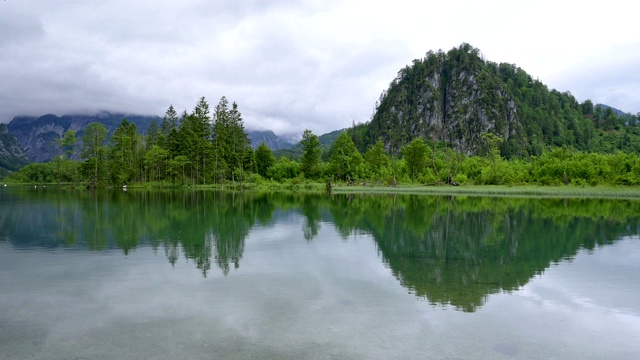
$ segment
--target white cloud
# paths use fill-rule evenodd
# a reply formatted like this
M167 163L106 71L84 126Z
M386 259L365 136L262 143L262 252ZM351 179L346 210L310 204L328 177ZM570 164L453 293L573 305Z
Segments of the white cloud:
M0 42L0 122L7 122L15 115L107 110L162 115L171 103L178 109L191 110L200 96L205 96L213 107L222 95L238 103L248 128L270 128L279 133L301 132L307 127L319 134L369 120L376 100L402 67L431 50L447 50L465 41L479 48L489 61L514 63L553 88L571 92L581 101L589 98L632 112L640 111L637 70L640 59L640 35L635 29L634 12L628 2L613 0L606 4L582 2L546 1L531 3L500 1L480 2L460 1L434 4L400 0L389 3L375 3L363 1L200 1L103 1L99 2L6 0L0 3L0 30L4 35Z

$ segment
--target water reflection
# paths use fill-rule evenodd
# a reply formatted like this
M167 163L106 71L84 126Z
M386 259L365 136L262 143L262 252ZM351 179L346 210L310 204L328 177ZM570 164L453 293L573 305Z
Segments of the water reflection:
M580 248L592 249L597 245L610 244L624 235L638 234L638 202L589 200L518 199L411 196L402 196L357 198L350 202L347 216L344 204L332 207L334 218L342 232L356 229L370 231L376 241L382 258L400 282L418 296L426 299L434 304L450 304L463 311L473 311L483 304L489 294L518 289L553 263L572 258Z
M170 264L174 265L181 257L194 264L206 278L213 264L225 275L240 267L247 236L254 227L277 228L279 219L288 215L303 216L300 241L318 241L324 231L334 228L345 240L355 233L369 234L377 245L381 259L401 284L417 296L435 305L451 305L460 310L471 312L484 304L490 294L518 289L556 262L570 259L582 248L590 249L612 243L623 236L639 234L638 221L640 202L620 200L480 198L476 197L441 197L410 195L369 196L365 195L316 195L195 191L64 192L30 190L26 191L5 191L0 194L0 242L8 242L17 248L92 250L121 249L125 255L144 244L164 253Z

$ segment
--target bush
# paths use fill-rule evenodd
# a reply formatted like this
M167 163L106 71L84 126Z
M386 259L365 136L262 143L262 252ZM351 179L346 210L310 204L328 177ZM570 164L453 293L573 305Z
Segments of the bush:
M466 175L464 174L458 173L460 174L455 175L453 179L456 183L461 184L466 184L468 181L468 179Z

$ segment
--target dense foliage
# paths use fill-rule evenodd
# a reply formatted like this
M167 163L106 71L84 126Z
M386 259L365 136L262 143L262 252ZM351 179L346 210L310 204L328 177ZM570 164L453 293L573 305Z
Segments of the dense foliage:
M571 93L548 89L543 83L534 79L519 67L511 64L486 61L479 50L466 43L445 53L441 51L427 53L424 59L415 59L412 64L400 70L386 91L382 94L370 122L358 125L351 129L352 136L360 151L364 151L381 137L390 152L397 154L402 147L418 137L444 143L454 150L468 154L482 154L486 144L481 137L481 133L491 133L503 139L500 149L501 155L507 158L525 158L531 156L541 156L546 149L565 146L581 151L613 154L617 151L640 154L640 115L623 114L618 115L608 106L595 106L589 99L580 104Z
M275 182L296 184L306 181L316 181L328 178L353 184L395 185L400 184L418 184L575 185L579 186L603 184L620 185L640 185L640 152L624 145L632 142L611 143L608 139L616 138L623 132L628 139L640 127L638 118L630 115L617 115L609 108L593 107L589 100L577 107L583 116L580 124L589 124L594 118L593 128L586 127L586 132L594 134L596 149L591 149L592 141L584 143L576 142L575 132L562 132L565 140L550 135L549 139L558 142L550 145L540 144L524 151L527 156L509 158L504 156L505 150L515 147L499 135L489 132L479 133L479 154L466 154L455 142L419 136L399 147L385 145L383 136L368 146L361 136L364 125L356 125L347 131L335 132L335 140L329 148L324 147L318 136L305 129L300 146L302 150L301 157L277 156L263 143L253 150L244 128L241 114L236 103L230 105L224 96L211 112L204 96L197 103L192 113L184 112L180 117L171 105L160 124L152 123L145 134L141 134L134 123L124 118L109 140L105 127L100 123L91 123L82 134L81 161L70 160L71 154L77 151L77 139L74 131L67 131L57 143L57 155L50 163L31 163L12 175L9 180L31 183L82 183L92 186L120 186L137 183L173 185L234 184L244 187L254 184ZM552 100L566 95L547 92ZM542 126L541 135L549 134ZM570 133L571 143L564 143ZM530 138L538 138L534 130Z

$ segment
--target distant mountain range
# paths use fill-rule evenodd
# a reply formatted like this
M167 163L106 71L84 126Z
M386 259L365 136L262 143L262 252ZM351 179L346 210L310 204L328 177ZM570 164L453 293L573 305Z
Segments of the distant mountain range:
M115 131L124 118L136 125L139 133L145 133L154 119L159 125L162 121L161 117L119 113L101 112L93 115L68 115L58 116L50 114L37 117L25 116L17 116L8 124L0 124L0 177L10 171L14 171L31 162L46 162L57 156L57 148L55 142L68 130L76 131L76 135L79 141L72 158L78 159L82 135L87 125L93 122L99 122L105 125L109 136ZM298 142L291 136L284 138L278 136L271 131L246 130L254 150L263 142L274 151L284 151L293 147Z
M264 142L269 148L275 151L278 150L288 149L295 145L295 142L291 142L284 139L278 136L272 131L268 130L264 131L252 130L245 130L251 142L252 149L256 149L260 144Z
M125 118L136 124L139 132L144 133L154 119L160 123L161 119L157 116L148 116L117 113L101 112L94 115L64 115L59 117L55 115L49 114L38 117L29 117L23 116L15 117L7 126L10 133L14 135L30 162L46 162L57 155L55 140L59 138L68 130L76 131L76 136L80 140L87 125L93 122L99 122L105 125L110 136ZM78 158L78 151L72 157Z

